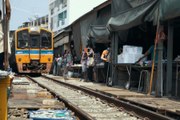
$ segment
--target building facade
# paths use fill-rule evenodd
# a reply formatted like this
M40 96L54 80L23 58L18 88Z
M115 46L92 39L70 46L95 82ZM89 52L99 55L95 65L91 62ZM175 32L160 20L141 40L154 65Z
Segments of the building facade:
M56 33L57 32L68 26L77 19L94 8L96 6L102 3L107 0L77 0L49 0L49 26L48 26L52 31Z

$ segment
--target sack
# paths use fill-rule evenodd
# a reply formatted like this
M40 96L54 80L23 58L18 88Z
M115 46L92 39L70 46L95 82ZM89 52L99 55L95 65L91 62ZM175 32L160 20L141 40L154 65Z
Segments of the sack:
M57 62L58 64L58 66L62 66L62 58L59 58Z
M87 66L94 66L94 58L93 57L89 57L87 62Z

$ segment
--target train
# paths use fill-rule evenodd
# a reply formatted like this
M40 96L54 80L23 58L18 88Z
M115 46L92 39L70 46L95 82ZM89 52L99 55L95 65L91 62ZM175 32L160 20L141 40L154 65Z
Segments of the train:
M44 73L48 73L50 72L53 60L53 51L54 47L53 42L54 44L53 37L53 32L47 29L40 27L23 27L25 28L20 28L15 31L14 39L15 49L15 53L14 51L15 56L15 60L18 73L37 73L39 74Z

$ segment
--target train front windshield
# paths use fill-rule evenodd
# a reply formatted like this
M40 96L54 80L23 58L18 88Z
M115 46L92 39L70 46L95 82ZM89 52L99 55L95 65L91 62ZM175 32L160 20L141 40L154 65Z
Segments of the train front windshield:
M52 39L52 34L49 32L42 30L41 33L41 47L44 48L51 48L52 46L51 37Z
M41 30L41 32L37 34L30 34L29 35L28 30L22 30L24 31L20 31L17 33L18 45L17 47L20 48L36 48L34 49L39 48L47 48L45 49L49 48L48 49L52 48L52 42L51 37L52 39L52 34L50 32L43 30Z
M17 36L18 42L18 46L16 47L21 48L28 48L29 44L29 39L28 30L26 30L18 32Z
M31 47L32 48L39 48L40 46L40 36L38 35L30 35Z

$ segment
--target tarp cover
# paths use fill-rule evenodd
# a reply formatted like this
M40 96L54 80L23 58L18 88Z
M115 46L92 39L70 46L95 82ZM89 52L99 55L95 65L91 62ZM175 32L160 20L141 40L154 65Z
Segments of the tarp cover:
M165 20L172 19L180 16L180 0L160 0L159 9L160 7L160 20L164 21Z
M176 18L180 16L180 0L159 0L156 6L154 6L154 7L150 13L148 14L147 15L144 21L153 21L156 25L157 23L158 17L160 21L166 21L171 19Z
M95 41L93 42L100 43L105 43L110 42L109 37L110 34L109 29L108 31L106 24L107 26L107 23L109 20L111 16L111 6L109 3L109 5L98 11L97 16L97 18L94 24L90 26L89 37L95 38L94 39Z
M110 31L116 31L128 29L130 28L138 25L141 24L146 21L152 21L157 22L157 18L158 18L162 21L164 21L175 18L180 16L180 0L145 0L141 1L137 0L113 0L112 3L112 16L109 21L108 23L108 27Z
M99 43L106 43L110 42L109 37L110 33L106 26L91 26L91 29L90 36L95 38L97 40L94 42Z
M81 56L81 50L82 52L81 48L82 50L81 45L81 34L80 23L78 22L75 24L73 24L72 29L73 38L74 42L74 47L76 54L76 55L79 59Z
M115 16L119 13L121 13L121 12L129 9L133 7L127 2L129 1L126 0L112 0L111 7L111 15L114 16Z
M144 22L144 18L153 8L157 2L157 0L150 0L152 1L145 2L145 3L133 8L131 8L127 10L127 8L125 8L126 10L122 12L117 15L111 17L108 23L108 29L109 27L110 31L114 31L125 30L140 24Z
M81 21L80 22L81 36L81 40L82 48L86 47L88 39L89 39L90 27L91 25L95 23L97 14L96 12L95 12L91 14L83 20Z

